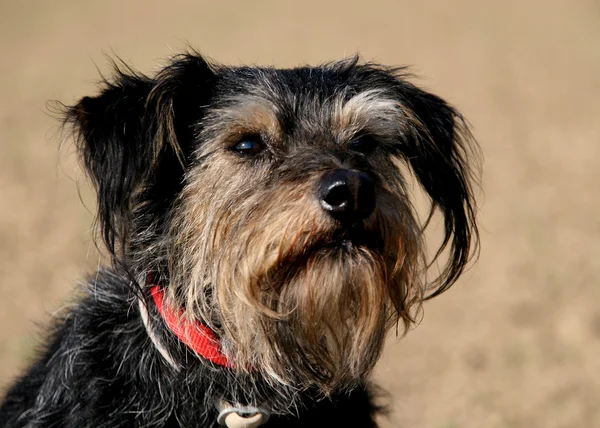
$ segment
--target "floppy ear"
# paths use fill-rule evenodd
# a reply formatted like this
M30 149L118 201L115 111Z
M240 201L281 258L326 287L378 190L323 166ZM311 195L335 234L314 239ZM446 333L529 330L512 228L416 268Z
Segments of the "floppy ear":
M441 98L423 91L408 83L402 81L400 90L403 105L408 118L408 131L402 149L402 153L420 183L431 199L432 207L428 223L435 209L439 209L444 217L444 238L432 262L432 264L449 245L448 262L433 285L436 289L426 298L432 298L449 288L458 278L464 270L472 255L478 248L478 232L475 220L476 206L472 189L474 178L473 171L477 170L479 164L478 147L461 115Z
M193 139L193 125L200 119L202 105L207 103L214 74L209 64L198 55L185 55L177 57L154 78L147 77L126 66L114 65L114 75L112 79L103 81L100 94L94 97L86 97L67 109L65 121L73 126L78 150L85 168L96 188L98 201L98 218L103 239L112 255L116 256L117 250L127 254L132 232L144 227L143 221L136 223L135 219L156 218L148 215L150 211L164 213L179 189Z

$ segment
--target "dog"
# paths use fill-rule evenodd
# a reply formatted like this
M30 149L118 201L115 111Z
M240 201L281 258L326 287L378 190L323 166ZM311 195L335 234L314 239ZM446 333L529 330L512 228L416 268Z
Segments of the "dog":
M45 349L25 374L7 392L0 411L0 425L5 428L230 427L374 427L381 408L370 376L389 330L405 331L417 321L422 303L453 286L478 251L475 193L479 164L478 146L461 114L442 99L415 86L407 69L363 62L357 57L321 65L286 69L220 66L194 51L175 56L151 78L115 60L113 77L103 80L98 94L63 108L65 128L73 138L84 167L97 191L99 233L109 255L107 265L89 277L77 302L56 319ZM432 252L425 247L426 226L434 212L442 213L444 232L438 250ZM421 221L407 183L417 181L432 205L428 221Z

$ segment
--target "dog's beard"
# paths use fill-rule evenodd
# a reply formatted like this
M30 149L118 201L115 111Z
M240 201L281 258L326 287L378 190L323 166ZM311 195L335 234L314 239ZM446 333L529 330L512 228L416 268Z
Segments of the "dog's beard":
M253 200L251 195L241 207L225 209L216 204L202 211L191 205L177 225L180 252L175 251L172 259L170 297L173 303L182 305L190 318L206 323L221 336L223 349L237 370L251 374L260 374L273 383L316 388L325 394L352 386L368 375L379 357L387 330L401 319L407 326L411 321L411 306L421 300L417 273L421 245L409 208L402 199L382 196L376 211L357 233L342 231L306 195L305 189L282 189L266 198Z
M264 307L275 309L277 316L257 316L258 310L241 316L255 317L250 333L260 332L263 337L250 338L251 342L267 345L262 352L267 358L257 362L276 377L281 377L280 373L289 373L290 380L283 378L283 381L304 385L317 385L324 391L345 386L359 380L370 371L379 354L391 315L391 309L385 295L385 285L388 280L385 265L380 257L363 248L350 247L318 251L306 260L305 265L288 274L285 266L279 275L288 279L273 285L280 290L272 292L266 291L259 296ZM239 356L244 353L237 350ZM249 345L250 352L255 352Z

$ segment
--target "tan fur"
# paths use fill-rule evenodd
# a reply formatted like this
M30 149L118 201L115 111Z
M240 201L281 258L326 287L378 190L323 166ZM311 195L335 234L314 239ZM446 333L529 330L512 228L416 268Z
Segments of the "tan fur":
M220 118L219 125L205 129L205 133L212 132L218 136L210 143L220 145L234 143L245 135L250 135L261 134L274 141L281 139L281 130L274 109L274 105L268 101L259 97L245 96L242 101L231 106L219 108L212 114Z

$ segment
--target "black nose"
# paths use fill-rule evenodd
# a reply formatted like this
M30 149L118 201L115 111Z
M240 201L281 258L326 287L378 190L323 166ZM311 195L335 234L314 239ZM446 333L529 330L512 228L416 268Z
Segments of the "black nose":
M325 174L321 181L319 191L319 197L321 206L333 217L343 222L350 223L356 223L368 217L373 211L375 207L375 190L374 183L371 177L365 173L353 170L338 169Z

